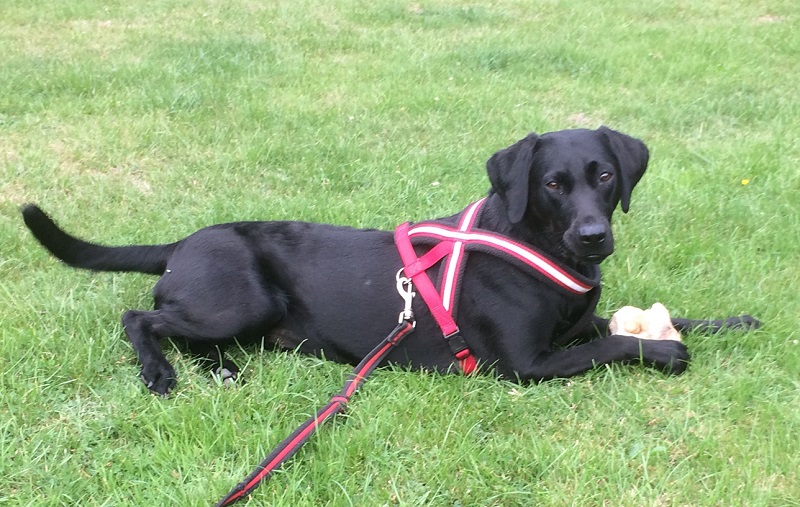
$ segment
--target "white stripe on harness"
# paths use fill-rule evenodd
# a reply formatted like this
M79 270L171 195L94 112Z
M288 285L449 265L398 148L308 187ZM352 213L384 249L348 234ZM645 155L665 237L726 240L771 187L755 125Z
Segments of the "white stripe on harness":
M586 294L595 287L581 282L564 271L557 265L539 253L520 244L506 239L502 237L484 232L465 232L436 225L420 224L411 227L407 234L412 237L416 235L456 241L453 251L453 256L462 256L465 242L484 244L505 252L515 257L521 261L535 268L554 282L573 293L580 294ZM446 276L442 297L447 308L449 308L453 296L452 292L457 272L456 268L458 263L451 260Z
M448 258L441 295L444 307L449 312L453 306L455 295L455 286L460 264L464 249L464 241L456 241L451 254ZM469 206L465 212L459 224L459 231L466 233L472 228L478 211L485 200L485 197ZM413 234L413 226L409 235Z

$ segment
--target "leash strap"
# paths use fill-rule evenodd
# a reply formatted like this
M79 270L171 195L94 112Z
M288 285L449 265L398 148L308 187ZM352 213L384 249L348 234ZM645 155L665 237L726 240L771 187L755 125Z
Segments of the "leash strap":
M377 366L388 354L392 349L414 330L414 322L407 320L402 320L392 332L360 362L346 380L342 389L338 394L333 396L329 402L301 425L272 451L250 475L230 491L223 499L216 503L214 507L225 507L231 505L251 492L300 449L303 444L311 437L318 427L334 415L343 411L353 395Z

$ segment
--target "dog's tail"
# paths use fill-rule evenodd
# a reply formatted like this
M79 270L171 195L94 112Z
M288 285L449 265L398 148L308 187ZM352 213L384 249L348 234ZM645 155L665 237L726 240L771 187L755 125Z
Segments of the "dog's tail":
M164 273L168 259L179 243L148 246L129 246L113 247L100 245L88 242L67 234L47 215L36 204L26 204L21 209L24 221L38 241L57 258L73 267L99 271L112 271L137 272L160 275Z

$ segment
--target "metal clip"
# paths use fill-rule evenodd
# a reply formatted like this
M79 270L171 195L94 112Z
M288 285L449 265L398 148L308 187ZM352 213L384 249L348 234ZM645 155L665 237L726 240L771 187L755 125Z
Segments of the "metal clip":
M404 300L404 310L399 315L398 322L408 321L413 323L415 325L412 308L412 303L413 299L416 294L413 290L412 279L402 276L403 270L402 268L396 273L397 291Z

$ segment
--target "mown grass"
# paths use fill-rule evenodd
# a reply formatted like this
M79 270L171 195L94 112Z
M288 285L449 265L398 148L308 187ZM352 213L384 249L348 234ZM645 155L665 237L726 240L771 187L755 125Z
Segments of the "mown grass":
M605 368L575 379L522 387L497 380L380 370L357 397L349 413L321 431L290 465L252 496L251 505L416 505L447 506L588 505L797 505L800 497L800 301L800 179L799 12L795 0L670 2L442 1L221 2L103 1L0 3L0 428L0 502L4 505L210 505L243 477L274 445L337 390L348 368L306 357L247 348L236 353L249 383L222 390L187 358L171 351L180 373L179 390L167 400L147 395L118 320L123 308L148 306L152 279L141 275L87 274L56 265L23 229L16 206L37 201L70 229L92 239L114 243L171 241L210 223L244 219L302 219L376 228L451 213L487 190L483 161L528 132L606 124L646 140L651 149L651 168L635 192L630 215L616 217L617 254L604 264L603 314L625 304L665 303L674 313L697 318L751 312L766 323L758 333L686 337L694 360L686 375L673 379L639 368Z

